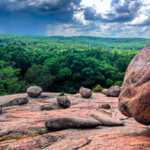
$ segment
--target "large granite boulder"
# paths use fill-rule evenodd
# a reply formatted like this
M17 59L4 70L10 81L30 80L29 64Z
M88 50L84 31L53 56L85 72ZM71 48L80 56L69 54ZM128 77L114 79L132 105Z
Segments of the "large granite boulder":
M150 125L150 43L138 54L137 54L131 62L127 69L123 84L122 89L122 91L119 98L119 110L125 115L129 117L134 117L136 121L137 121L142 124L149 125Z
M119 97L121 91L121 87L117 86L113 86L108 89L104 89L102 92L104 95L112 97Z
M41 96L40 95L42 92L43 91L41 87L37 86L31 86L33 87L29 87L27 90L27 93L29 96L34 98L35 97Z
M79 91L82 97L86 98L90 98L92 95L92 91L89 89L82 87L81 87Z

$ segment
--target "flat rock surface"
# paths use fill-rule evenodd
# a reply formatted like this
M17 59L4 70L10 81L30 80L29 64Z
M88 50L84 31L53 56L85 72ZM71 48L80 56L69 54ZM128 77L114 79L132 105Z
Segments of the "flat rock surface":
M41 106L48 104L49 105L53 105L57 103L57 93L46 93L49 97L38 99L30 99L28 103L21 106L5 108L5 112L0 116L0 150L30 150L28 149L37 150L150 150L150 130L145 126L138 123L132 118L128 118L121 114L117 108L118 104L118 98L106 97L105 95L97 93L93 93L92 97L88 99L82 98L80 94L72 95L67 95L72 104L70 108L66 109L58 108L59 110L41 111ZM45 122L51 119L62 115L73 116L87 116L94 113L102 114L107 117L105 119L112 117L123 120L125 124L124 126L116 126L112 127L108 126L99 126L95 128L64 129L59 131L51 132L45 127ZM19 96L22 97L26 94L20 94L18 95L10 95L5 97L1 97L0 100L3 99L3 101L10 99L15 98ZM111 104L111 109L107 110L99 109L99 106L103 104Z

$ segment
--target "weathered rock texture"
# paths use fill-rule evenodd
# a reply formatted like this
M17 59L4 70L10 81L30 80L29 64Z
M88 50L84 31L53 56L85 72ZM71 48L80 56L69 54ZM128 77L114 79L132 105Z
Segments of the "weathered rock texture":
M79 91L82 97L86 98L90 98L92 95L92 91L89 89L82 87L81 87Z
M113 86L108 89L104 89L102 92L104 95L112 97L119 97L121 90L122 89L118 86Z
M93 93L91 98L88 99L82 98L80 94L72 95L67 95L72 104L68 109L63 109L47 111L41 111L41 106L46 105L53 105L57 104L57 93L42 93L42 98L29 98L29 102L27 104L23 105L7 107L3 107L4 113L0 115L0 150L65 150L149 150L150 142L149 132L144 125L139 124L132 118L128 118L120 113L118 109L118 98L107 97L102 94L98 93ZM73 119L76 116L81 119L81 116L93 118L97 121L99 120L106 124L93 128L74 128L66 129L59 131L52 132L46 129L45 123L52 118L57 118L64 115L69 116ZM112 127L105 125L109 123L111 118L111 123L115 121L117 123L116 121L124 120L125 126L116 126L116 124ZM11 95L0 98L0 102L3 98L3 100L11 99L18 96L23 97L27 94L20 94L18 95ZM100 105L109 103L108 104L112 105L110 110L98 109ZM43 98L48 96L50 98ZM79 120L77 117L76 119L78 122Z
M134 117L136 121L137 121L142 124L149 125L150 125L150 42L139 54L134 57L127 69L123 85L122 90L122 92L119 98L119 110L125 115L129 117Z

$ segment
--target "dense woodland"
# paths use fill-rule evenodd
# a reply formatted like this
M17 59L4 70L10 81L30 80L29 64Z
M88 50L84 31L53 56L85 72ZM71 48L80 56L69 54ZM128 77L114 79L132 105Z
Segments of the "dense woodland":
M56 37L19 35L0 35L0 95L11 94L25 92L27 87L33 85L37 85L42 87L44 91L59 92L76 93L81 86L84 86L92 89L98 85L102 86L103 88L107 88L113 85L117 85L121 86L124 76L127 67L133 57L148 43L149 39L142 39L136 38L132 39L124 38L120 39L110 38L84 37Z

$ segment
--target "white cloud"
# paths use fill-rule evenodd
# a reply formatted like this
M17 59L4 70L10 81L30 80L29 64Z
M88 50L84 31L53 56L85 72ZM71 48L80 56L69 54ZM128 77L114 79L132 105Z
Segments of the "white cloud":
M86 25L90 22L84 19L84 15L83 12L79 12L79 13L74 14L73 19L78 22L83 24Z
M81 4L85 5L87 7L94 7L97 11L99 13L103 13L110 9L110 6L111 0L82 0L82 3Z
M111 22L103 23L97 20L85 20L84 16L83 11L80 11L74 14L73 19L75 22L75 26L73 23L57 25L55 27L51 25L48 26L47 31L47 35L51 35L56 36L54 35L71 36L77 36L84 35L88 36L109 37L139 37L150 38L150 27L140 26L143 22L148 20L150 17L149 13L150 7L150 3L145 0L143 0L143 2L139 8L140 9L135 9L136 5L132 5L135 3L131 2L129 6L129 11L131 8L131 12L135 10L138 10L134 19L130 21L130 20L124 23L125 22ZM96 13L100 13L102 17L107 18L109 16L105 15L109 12L111 16L111 13L115 13L111 7L110 9L111 4L111 0L82 0L82 4L86 7L94 7L95 10L96 8ZM114 6L120 13L122 8L124 12L123 15L127 14L128 9L125 9L121 7L124 6L124 1L127 4L126 0L120 0L120 3L116 4ZM119 7L121 8L119 10L118 6ZM119 15L119 12L118 14L115 15Z

